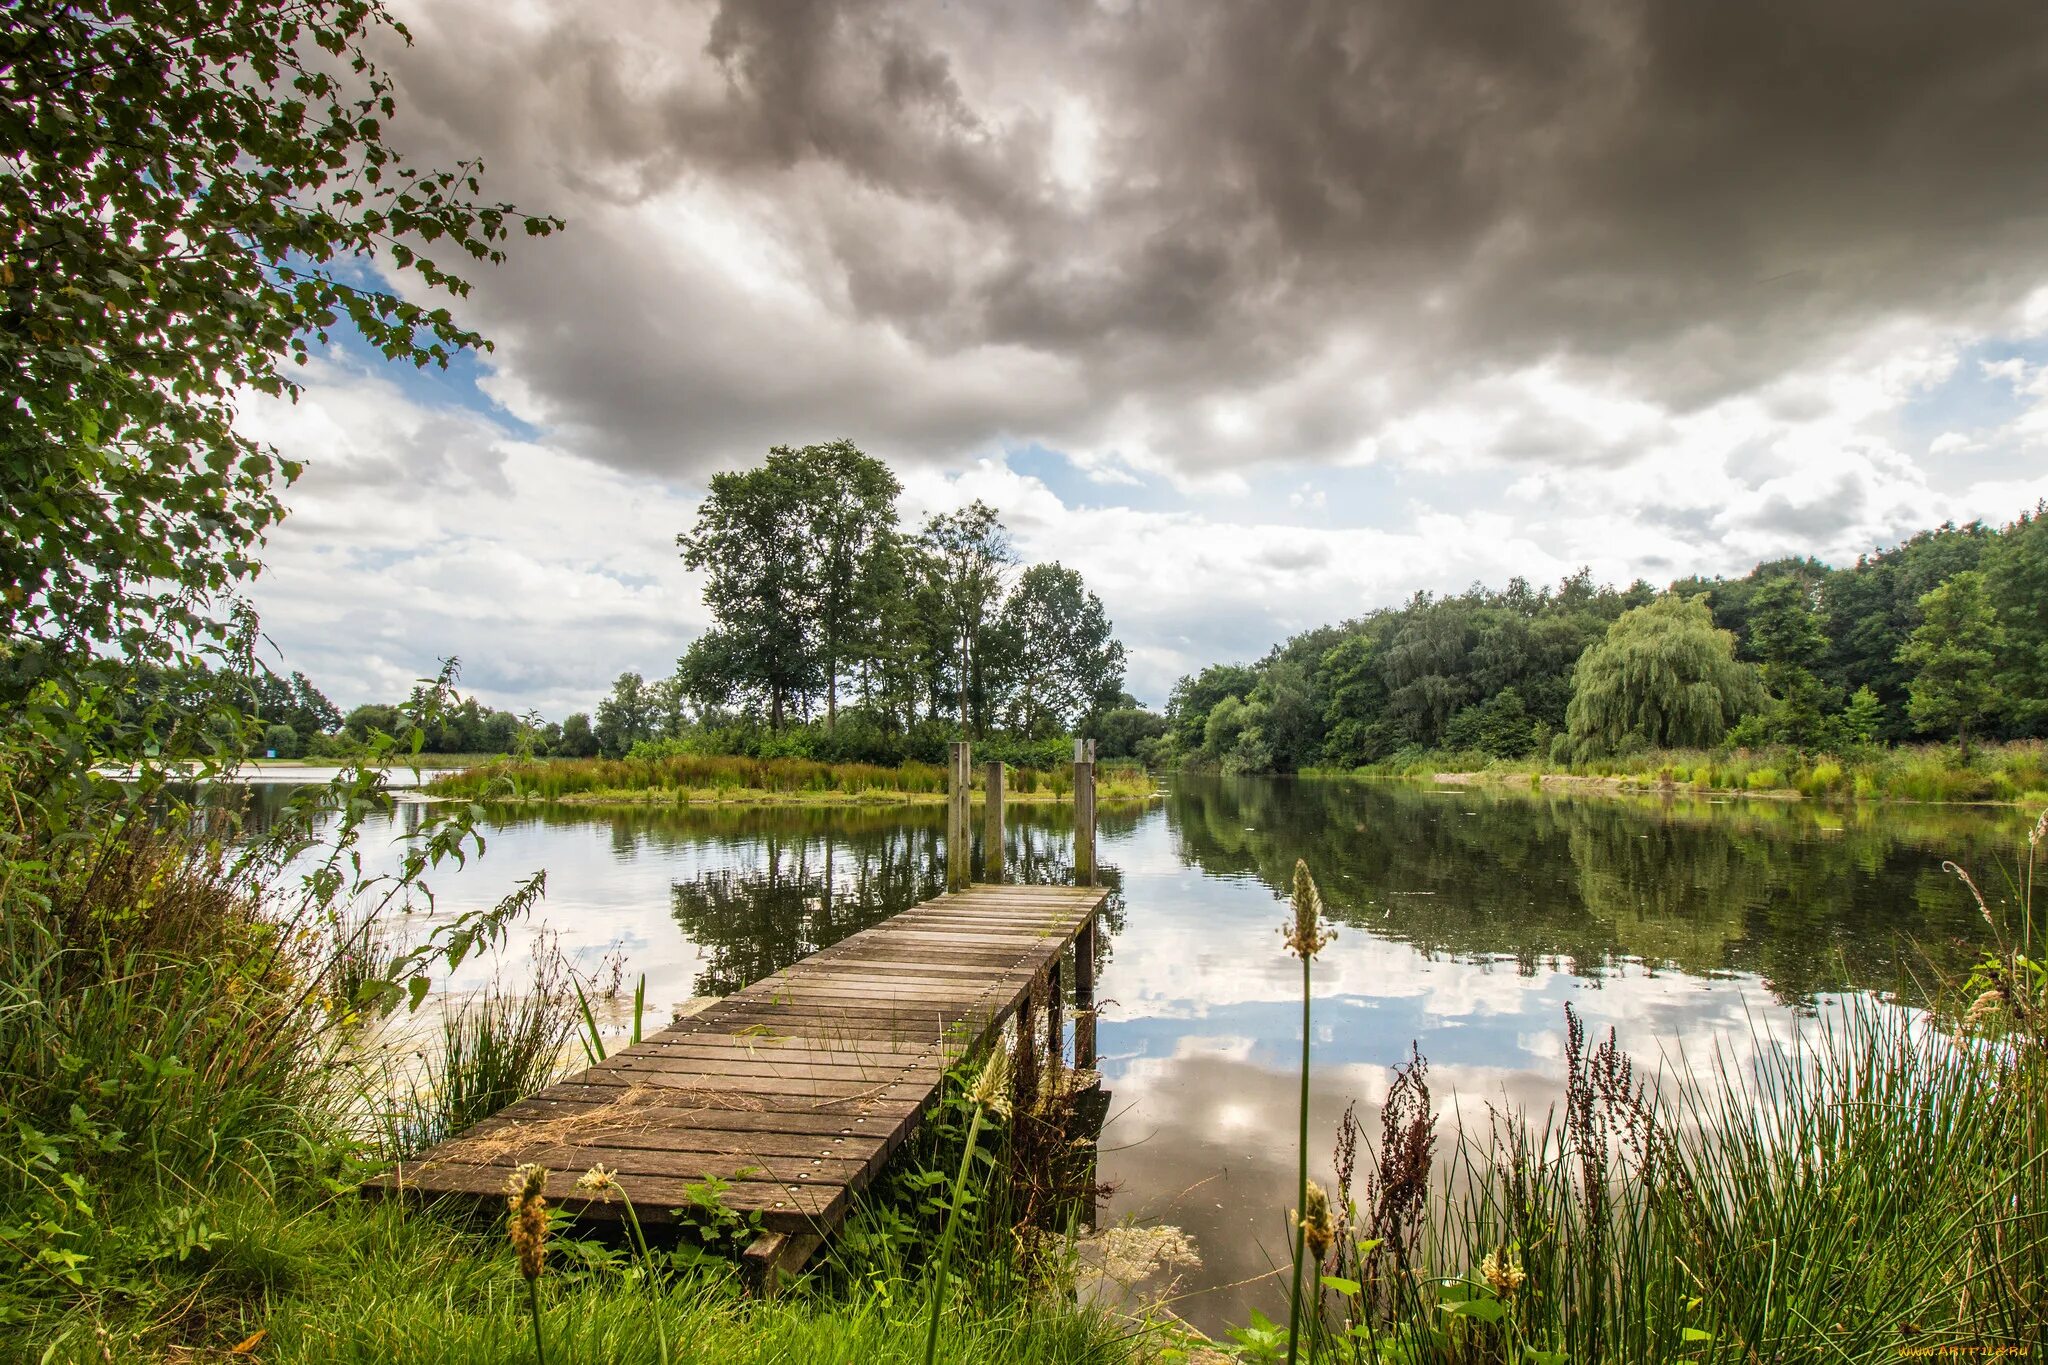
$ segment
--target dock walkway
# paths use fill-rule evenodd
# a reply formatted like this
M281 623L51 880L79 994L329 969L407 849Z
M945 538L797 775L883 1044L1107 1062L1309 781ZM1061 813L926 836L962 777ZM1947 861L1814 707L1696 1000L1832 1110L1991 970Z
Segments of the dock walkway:
M1061 955L1074 943L1076 1006L1091 1004L1095 918L1108 893L1099 886L977 885L934 897L819 952L580 1072L441 1144L377 1182L377 1191L427 1197L500 1197L511 1169L530 1161L550 1168L549 1200L574 1213L607 1218L621 1212L615 1191L578 1189L575 1179L596 1164L616 1172L644 1224L687 1220L704 1183L716 1179L723 1208L758 1217L763 1233L745 1253L753 1271L769 1276L800 1266L839 1223L934 1099L948 1066L985 1042L1020 1008L1059 1008ZM1060 1036L1055 1014L1047 1038L1056 1047Z

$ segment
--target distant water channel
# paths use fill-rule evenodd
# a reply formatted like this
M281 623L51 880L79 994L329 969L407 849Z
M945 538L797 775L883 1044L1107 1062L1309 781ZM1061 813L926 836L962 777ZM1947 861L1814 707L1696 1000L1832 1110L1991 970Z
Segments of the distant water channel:
M1113 891L1099 991L1101 1070L1112 1096L1100 1172L1116 1189L1102 1218L1176 1224L1194 1239L1205 1262L1183 1276L1177 1310L1211 1330L1285 1304L1276 1282L1256 1278L1285 1260L1282 1210L1292 1203L1292 1138L1299 1044L1299 966L1281 947L1282 898L1296 858L1309 860L1340 933L1315 965L1314 1146L1326 1180L1337 1117L1354 1098L1370 1133L1393 1065L1419 1046L1441 1109L1484 1125L1487 1103L1547 1107L1558 1095L1566 1001L1651 1067L1798 1028L1860 994L1889 994L1915 973L1964 963L1983 945L1984 926L1942 860L1956 859L1993 885L2021 847L2028 813L1986 808L1828 807L1289 780L1181 778L1152 806L1103 812L1100 860ZM588 968L622 956L627 986L645 972L651 1017L697 995L727 993L943 889L943 812L915 809L508 810L488 825L488 856L434 882L441 915L487 903L521 876L547 869L547 899L507 947L498 969L514 981L538 932ZM1071 818L1064 808L1013 807L1005 863L1013 880L1070 880ZM420 817L414 806L367 841L374 851ZM480 963L452 984L473 988L493 969Z

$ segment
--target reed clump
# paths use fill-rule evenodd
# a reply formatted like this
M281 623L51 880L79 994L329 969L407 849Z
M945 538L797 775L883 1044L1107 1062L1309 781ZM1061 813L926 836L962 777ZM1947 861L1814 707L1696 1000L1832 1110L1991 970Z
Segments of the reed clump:
M1334 1237L1312 1263L1307 1353L1322 1359L1470 1362L1838 1360L1875 1363L1918 1352L2039 1358L2048 1344L2048 1078L2048 970L2038 961L2032 892L2048 838L2047 813L2031 832L2006 905L1995 904L1958 868L1997 942L1968 980L1943 984L1922 1010L1869 1000L1776 1035L1762 1026L1703 1057L1668 1055L1655 1075L1641 1074L1613 1029L1595 1040L1574 1008L1564 1008L1564 1091L1548 1112L1492 1110L1486 1132L1457 1129L1441 1162L1423 1056L1396 1069L1373 1144L1350 1108L1338 1129Z

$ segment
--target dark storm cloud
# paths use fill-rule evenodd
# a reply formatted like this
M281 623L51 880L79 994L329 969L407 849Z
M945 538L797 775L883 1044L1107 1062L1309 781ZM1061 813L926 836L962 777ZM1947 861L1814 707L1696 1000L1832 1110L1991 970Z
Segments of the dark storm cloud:
M1268 458L1315 459L1350 450L1435 396L1543 361L1676 409L1757 387L1895 314L1982 326L2040 281L2048 176L2048 8L2035 0L1536 3L1530 0L1340 4L1316 0L973 4L735 0L721 5L566 5L544 20L507 20L497 7L441 2L416 18L422 45L398 62L416 135L436 150L485 149L498 187L572 218L572 231L486 280L475 302L511 373L582 448L613 463L694 472L776 441L851 433L892 454L955 455L1004 437L1165 459L1193 472ZM1500 455L1554 464L1615 457L1562 427L1519 423ZM678 197L714 198L739 240L713 244L678 214ZM731 258L756 248L780 285L765 289ZM1217 423L1217 400L1246 404L1251 422Z

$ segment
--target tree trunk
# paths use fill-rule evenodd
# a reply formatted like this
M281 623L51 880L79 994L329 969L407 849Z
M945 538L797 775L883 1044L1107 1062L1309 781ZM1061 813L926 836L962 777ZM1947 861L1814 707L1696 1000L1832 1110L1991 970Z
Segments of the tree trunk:
M969 636L963 630L960 640L958 701L958 720L963 737L968 737L969 717L969 693L971 678L969 646Z
M771 688L771 732L779 732L783 725L784 713L784 692L779 686Z

